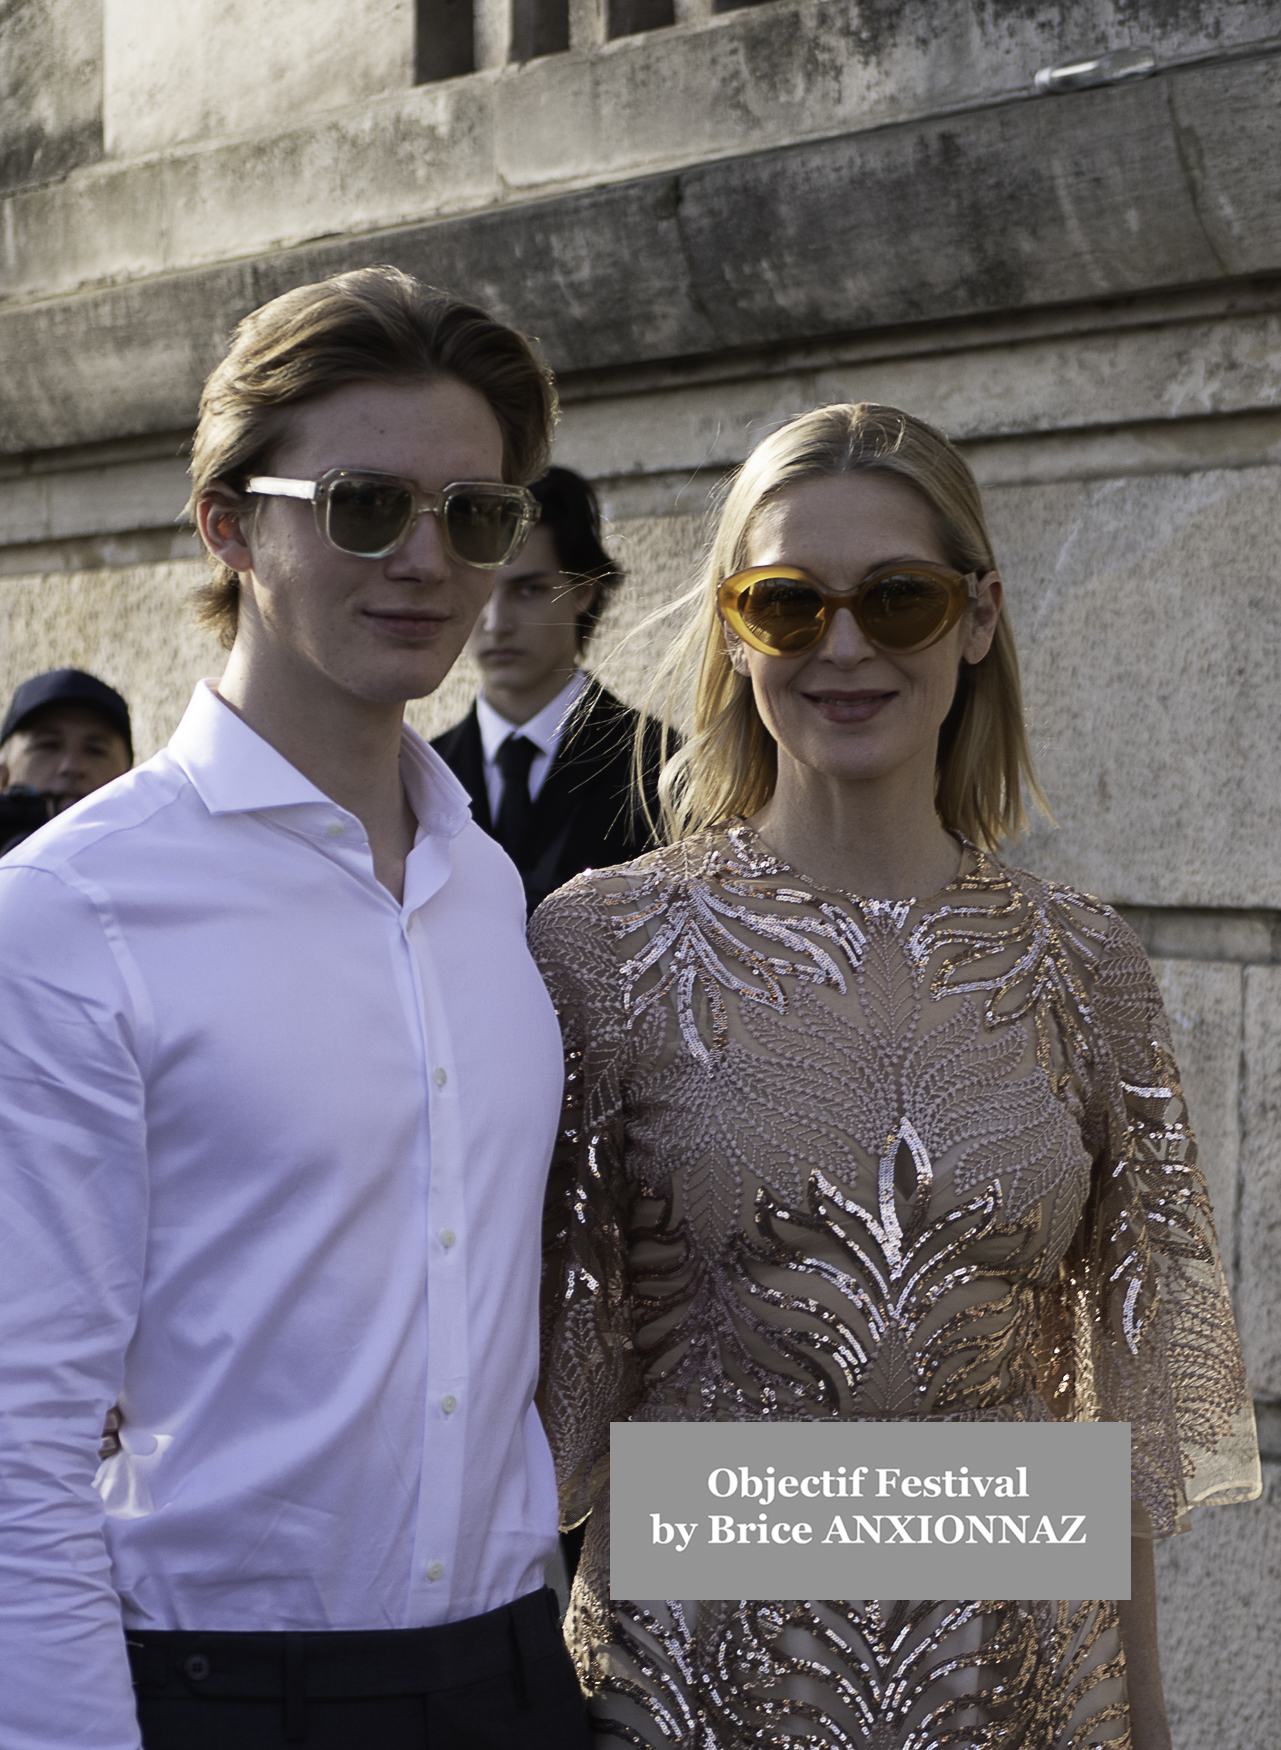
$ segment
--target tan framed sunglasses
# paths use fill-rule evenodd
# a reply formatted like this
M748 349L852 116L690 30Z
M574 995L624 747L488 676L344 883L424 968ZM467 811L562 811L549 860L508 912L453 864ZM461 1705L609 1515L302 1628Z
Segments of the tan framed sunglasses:
M480 569L498 569L514 560L539 517L539 504L525 487L495 482L455 481L439 492L425 492L409 479L368 472L332 468L315 481L258 475L248 480L247 489L251 494L297 498L312 503L316 529L325 543L338 552L361 558L383 558L398 550L408 540L418 518L429 513L436 518L445 548L456 561Z
M718 604L726 623L750 647L766 655L797 656L815 649L825 637L834 613L848 608L866 639L880 649L907 654L929 648L957 624L968 602L976 598L979 573L961 574L947 567L925 562L888 565L872 571L851 591L831 592L802 570L784 566L755 567L727 577L718 588Z

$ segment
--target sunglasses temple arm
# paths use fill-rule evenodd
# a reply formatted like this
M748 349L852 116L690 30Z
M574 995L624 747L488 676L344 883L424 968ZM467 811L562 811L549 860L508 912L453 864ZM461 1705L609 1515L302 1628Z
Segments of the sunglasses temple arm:
M255 495L278 496L314 502L317 496L317 482L280 477L254 476L247 482L247 490Z

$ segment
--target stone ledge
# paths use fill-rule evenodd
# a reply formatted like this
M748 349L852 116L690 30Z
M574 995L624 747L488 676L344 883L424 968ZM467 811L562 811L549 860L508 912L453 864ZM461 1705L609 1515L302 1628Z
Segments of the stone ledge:
M1117 906L1118 911L1134 929L1150 958L1207 962L1270 963L1281 961L1281 911L1262 909L1248 910L1139 906Z
M476 298L539 336L557 371L591 370L1023 308L1229 282L1281 270L1281 211L1274 200L1268 146L1277 124L1281 63L1274 57L1157 76L1130 89L1091 91L794 146L507 209L334 241L46 302L0 308L0 347L9 363L0 452L34 450L179 427L192 422L201 384L242 314L285 288L354 266L387 259Z
M46 543L149 529L178 522L191 485L186 460L181 455L122 461L105 466L83 467L63 473L36 471L0 481L0 549L25 543Z
M1029 344L1091 340L1103 336L1118 342L1129 330L1238 323L1248 319L1281 315L1281 272L1230 281L987 313L930 324L907 324L685 358L641 360L611 368L564 371L558 376L562 405L753 381L782 376L836 372L923 357L1022 348Z
M31 297L274 250L335 233L350 234L509 204L749 152L999 103L1033 101L1034 69L1092 45L1150 44L1163 67L1265 52L1276 25L1266 0L1183 0L1173 13L1167 0L1067 0L1053 10L1021 0L985 0L984 6L943 6L924 0L781 0L713 15L709 0L678 0L678 25L605 42L576 26L574 50L506 66L507 0L482 0L479 36L494 39L479 61L485 72L413 86L412 7L370 0L278 0L269 10L232 0L208 10L200 57L188 57L182 80L164 76L191 24L170 0L133 0L112 9L102 66L86 68L103 162L49 184L46 165L28 165L46 186L14 189L0 217L0 292ZM97 6L97 0L26 0L21 14L32 17L6 93L3 66L10 27L0 53L0 151L32 106L41 113L103 34L86 21L52 54L44 11ZM600 10L596 0L573 0L580 25ZM227 59L237 59L237 79L224 77Z
M182 528L165 527L136 529L114 534L94 535L0 546L0 577L25 577L50 574L114 571L124 568L163 566L176 561L200 559L204 553L197 536Z

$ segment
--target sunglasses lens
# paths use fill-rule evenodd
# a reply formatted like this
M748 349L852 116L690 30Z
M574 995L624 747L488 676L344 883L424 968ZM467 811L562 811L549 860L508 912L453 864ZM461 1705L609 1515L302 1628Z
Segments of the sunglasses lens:
M334 546L355 556L380 556L393 549L414 515L413 495L403 484L355 476L335 480L329 490L327 504L327 533Z
M945 622L951 603L951 594L943 581L924 573L904 572L882 576L861 596L858 606L858 621L867 638L880 647L893 650L911 650L928 642Z
M807 649L821 635L823 624L823 602L818 592L801 581L784 578L767 578L754 581L739 599L738 610L748 633L779 655Z
M446 536L454 555L464 563L484 568L500 567L514 557L528 529L527 503L523 494L479 488L468 488L450 494L446 502L444 519Z

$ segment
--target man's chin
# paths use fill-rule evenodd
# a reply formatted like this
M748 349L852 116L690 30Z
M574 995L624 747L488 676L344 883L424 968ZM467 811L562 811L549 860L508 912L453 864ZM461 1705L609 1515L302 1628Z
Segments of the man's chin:
M491 684L513 687L528 684L530 664L525 655L513 653L509 655L476 656L477 667L486 681Z
M425 648L382 653L380 661L364 667L363 674L348 673L344 680L351 690L370 703L392 705L426 697L436 692L454 668L462 653L461 642L455 649L434 644Z

